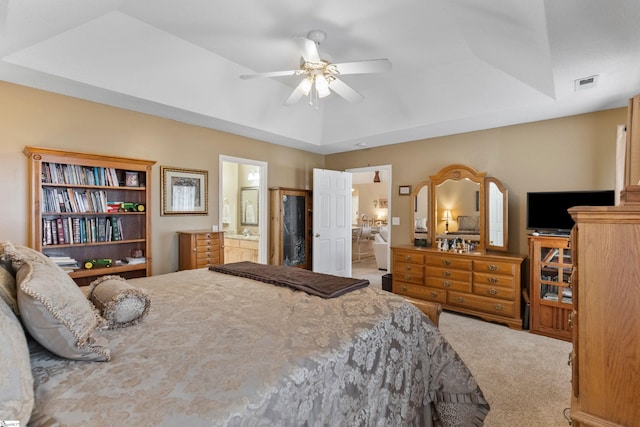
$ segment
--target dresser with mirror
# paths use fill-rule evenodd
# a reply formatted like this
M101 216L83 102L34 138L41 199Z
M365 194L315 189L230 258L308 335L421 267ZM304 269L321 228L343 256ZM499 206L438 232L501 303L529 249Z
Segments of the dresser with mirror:
M410 244L393 246L392 292L405 296L440 303L444 309L476 316L486 320L505 324L514 329L522 329L522 311L521 292L523 280L523 263L525 256L508 252L508 193L506 187L496 178L465 165L455 164L448 166L418 185L412 194L412 214L413 240Z

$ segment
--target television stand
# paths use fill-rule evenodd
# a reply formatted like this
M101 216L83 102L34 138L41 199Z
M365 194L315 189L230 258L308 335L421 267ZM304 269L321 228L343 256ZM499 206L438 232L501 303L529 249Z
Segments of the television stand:
M531 234L534 236L538 236L559 237L566 237L570 236L570 231L565 231L561 230L555 231L540 231L536 230Z

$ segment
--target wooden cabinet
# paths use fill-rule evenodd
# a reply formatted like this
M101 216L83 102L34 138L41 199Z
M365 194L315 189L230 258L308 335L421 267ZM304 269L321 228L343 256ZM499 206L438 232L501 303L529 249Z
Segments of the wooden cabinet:
M571 236L574 266L573 285L573 297L574 311L571 317L573 334L572 369L572 398L570 415L574 426L640 426L640 418L640 285L640 206L636 204L613 207L586 207L572 208L568 210L576 223Z
M418 248L411 246L392 247L393 254L392 287L394 293L414 298L440 303L444 309L474 315L487 320L503 323L514 329L522 329L520 292L522 280L522 265L525 257L521 255L489 252L467 253L446 252L431 248Z
M215 232L203 230L196 230L194 231L179 231L179 270L184 270L209 267L209 266L224 263L224 232Z
M573 309L572 300L572 285L571 281L572 269L572 259L568 236L529 236L529 256L531 264L530 287L530 302L531 306L530 332L569 341L571 340L571 331L569 325L569 317Z
M29 246L51 257L68 257L78 262L79 268L69 273L78 285L86 285L100 275L115 274L127 278L151 276L152 255L151 250L151 169L154 161L64 151L45 148L25 147L24 152L29 159L30 181L30 221ZM99 263L86 263L87 260L111 259L111 267L98 267ZM146 262L128 263L121 261L141 253ZM87 270L85 266L94 266Z
M240 262L243 261L258 262L259 243L257 239L250 239L229 238L225 237L224 242L224 258L226 263Z
M311 269L311 240L312 228L311 205L311 191L303 190L284 188L270 188L270 241L269 264L282 265Z

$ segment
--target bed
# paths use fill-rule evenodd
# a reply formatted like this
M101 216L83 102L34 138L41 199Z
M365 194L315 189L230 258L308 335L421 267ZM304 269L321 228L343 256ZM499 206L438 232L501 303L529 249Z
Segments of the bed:
M33 387L32 406L1 405L0 416L23 416L23 425L37 426L183 425L198 426L327 425L457 425L466 426L481 425L490 408L469 370L431 321L420 310L394 294L365 286L355 286L338 296L326 298L284 286L204 269L198 269L124 281L120 284L140 292L149 303L141 320L112 329L97 328L84 345L108 346L109 361L73 360L55 355L26 333ZM35 265L42 261L30 261L29 280L40 274L58 277L53 267ZM16 275L18 294L25 277L22 266Z

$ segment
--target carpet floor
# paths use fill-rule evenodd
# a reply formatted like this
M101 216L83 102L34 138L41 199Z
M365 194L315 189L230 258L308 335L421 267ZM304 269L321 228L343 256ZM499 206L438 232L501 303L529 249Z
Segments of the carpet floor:
M564 412L570 406L571 386L571 369L567 363L572 344L568 342L511 329L505 326L488 322L472 317L444 311L440 318L440 329L449 342L469 367L491 407L485 422L486 427L564 427L570 426ZM382 276L388 271L379 271L373 257L366 257L352 264L352 277L369 279L372 287L381 288Z

